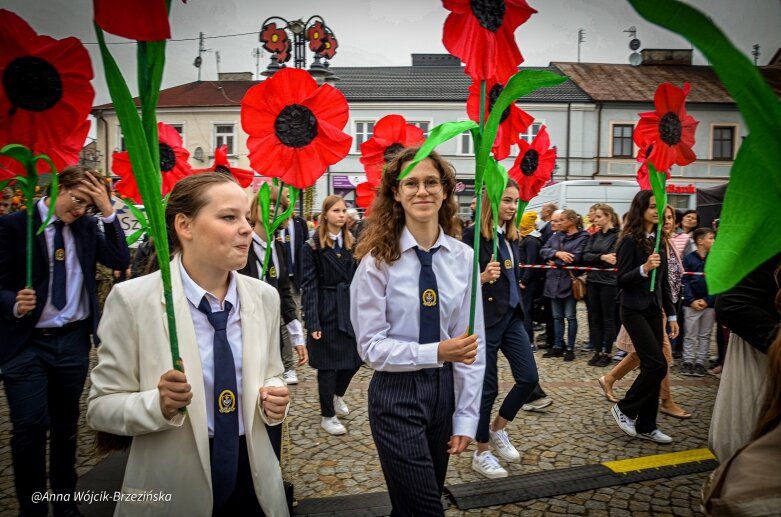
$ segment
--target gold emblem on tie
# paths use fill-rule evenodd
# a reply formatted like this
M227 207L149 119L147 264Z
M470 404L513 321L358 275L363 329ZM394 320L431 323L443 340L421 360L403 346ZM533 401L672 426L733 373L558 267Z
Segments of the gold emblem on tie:
M57 261L61 261L65 260L65 250L61 248L55 250L55 258Z
M275 267L273 266L271 266L269 270L269 276L272 278L277 278L277 271Z
M233 391L228 389L225 389L220 393L218 403L219 413L227 414L236 411L236 397Z
M285 242L290 242L290 236L291 235L287 234L285 236Z
M512 262L510 259L506 259L504 262L504 267L507 269L512 269Z
M437 293L432 289L426 289L422 295L422 304L427 307L431 307L437 305Z

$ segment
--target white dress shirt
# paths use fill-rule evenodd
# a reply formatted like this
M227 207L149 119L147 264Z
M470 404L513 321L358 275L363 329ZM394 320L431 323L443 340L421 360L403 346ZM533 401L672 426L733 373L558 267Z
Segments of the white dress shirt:
M294 229L294 221L293 217L288 219L286 227L281 230L281 235L286 242L289 242L290 248L290 263L295 267L295 240L296 238ZM288 272L290 276L294 276L294 272L292 270Z
M47 299L35 328L58 328L70 323L86 319L90 316L89 300L84 287L84 277L77 252L75 240L70 225L63 225L63 239L65 247L66 291L66 304L62 309L58 309L51 304L54 258L54 239L55 233L54 222L60 218L54 215L44 230L47 248L49 275L49 285ZM46 197L37 202L37 207L42 221L46 220L49 208L45 204ZM102 219L107 224L113 223L116 214L115 212ZM17 317L22 317L16 311L15 305L14 312ZM95 271L87 272L94 275Z
M207 316L197 308L205 295L210 305L212 312L224 310L223 306L214 295L206 291L193 281L180 261L179 266L184 293L189 302L189 308L193 323L201 360L201 364L204 386L208 432L209 437L214 437L214 329L209 321ZM242 334L240 314L240 302L236 286L235 271L231 271L228 289L225 299L233 305L228 317L226 332L233 356L237 386L236 398L238 407L239 435L245 435L244 426L242 396Z
M420 322L419 277L421 266L414 248L418 244L405 226L400 239L400 258L392 264L378 264L370 253L362 258L350 286L351 304L351 320L356 336L358 352L363 361L376 371L403 372L443 366L437 359L439 343L418 343ZM433 247L441 248L433 255L432 268L436 277L440 311L440 335L442 340L460 336L466 331L469 322L473 252L470 247L446 235L440 226L439 236ZM478 351L476 361L471 365L453 363L454 388L456 409L453 418L453 434L474 437L478 423L485 364L485 338L481 292L478 287L477 291L474 332L478 335Z
M302 324L297 318L287 323L286 326L291 342L295 346L305 346L305 339ZM260 273L263 268L263 262L266 251L266 241L253 231L252 237L254 250L257 258L257 268ZM276 266L277 273L279 270L279 261L276 246L272 246L271 251L272 255L271 259L271 263Z

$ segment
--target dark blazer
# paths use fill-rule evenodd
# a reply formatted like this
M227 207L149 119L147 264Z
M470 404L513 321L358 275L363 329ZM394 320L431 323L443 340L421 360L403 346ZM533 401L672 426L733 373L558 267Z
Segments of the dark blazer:
M661 265L657 268L656 281L656 287L653 293L650 289L652 272L645 278L640 272L640 266L646 262L650 254L641 247L630 235L619 240L617 251L617 258L618 274L617 283L619 290L619 303L628 308L638 311L642 311L652 306L664 311L668 317L677 313L672 299L668 276L667 256L664 247L660 247Z
M26 234L27 212L17 212L0 218L0 288L0 333L3 337L0 349L0 364L8 360L30 337L39 319L47 300L49 284L49 267L46 240L43 232L34 237L33 268L33 287L36 293L37 302L34 310L21 318L14 317L13 310L16 300L16 294L26 286ZM72 231L84 280L84 285L89 301L89 306L95 345L100 343L96 332L101 312L97 297L95 274L97 261L114 270L125 270L129 264L129 253L119 219L115 218L112 224L104 224L104 231L99 231L97 218L84 215L69 225ZM40 228L41 220L36 203L34 211L34 229Z
M582 261L585 265L601 268L613 268L614 266L601 260L600 256L615 252L619 233L618 228L612 228L606 232L598 231L590 236L584 249ZM616 286L617 281L615 272L589 271L587 277L587 282Z
M519 245L519 263L532 265L543 264L544 262L540 256L540 251L542 247L541 238L530 234L523 238ZM541 269L527 268L522 268L520 275L520 282L526 286L530 285L538 280L543 279L545 270Z
M298 290L301 286L302 270L302 253L305 243L309 238L309 230L306 221L299 216L293 216L288 223L288 229L291 229L294 234L294 245L292 250L294 261L294 271L292 272L294 284Z
M272 257L269 267L270 272L272 264L276 270L276 277L271 277L267 274L267 279L260 278L260 271L258 265L258 260L262 264L264 257L258 257L255 252L254 245L250 246L249 251L247 265L237 272L242 274L265 281L276 288L280 297L281 307L281 314L285 324L289 323L297 318L296 309L296 305L293 299L289 276L287 258L287 251L285 245L278 239L273 240L279 262L279 264L275 264Z
M482 284L482 291L484 322L486 328L490 327L501 320L509 309L510 284L506 276L502 274L494 281ZM493 240L488 240L480 236L480 251L479 256L481 273L485 268L493 253ZM513 267L516 272L517 279L520 272L518 267L520 254L519 245L519 240L508 241L512 250L513 262ZM476 225L464 230L462 241L472 247ZM515 309L515 313L520 319L524 318L522 305L520 302ZM518 287L519 298L520 300L520 291ZM504 264L501 269L504 270Z

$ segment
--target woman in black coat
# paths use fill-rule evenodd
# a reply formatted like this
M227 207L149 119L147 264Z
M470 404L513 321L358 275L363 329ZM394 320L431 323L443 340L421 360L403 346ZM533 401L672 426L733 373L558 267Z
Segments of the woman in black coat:
M659 216L652 191L642 190L634 197L617 249L619 299L622 322L630 336L640 360L640 373L623 399L612 408L611 412L620 429L628 435L664 444L673 442L671 438L658 429L656 420L661 382L667 374L667 362L662 352L664 327L662 311L669 315L670 337L674 338L679 331L667 275L668 270L666 252L662 246L659 253L654 253L654 242ZM652 272L656 268L655 291L650 291Z
M590 342L594 348L594 355L587 363L592 366L608 366L611 362L611 349L616 336L615 314L616 310L616 272L590 271L587 276L587 306ZM592 220L599 230L590 236L583 254L583 263L590 266L606 269L616 267L616 248L618 237L618 218L610 204L596 204Z
M316 233L304 246L302 254L302 307L308 333L307 344L310 365L318 371L318 386L321 411L321 425L328 433L336 435L345 434L346 429L337 416L346 416L350 412L342 398L352 378L361 365L361 360L357 353L356 340L350 321L350 308L349 289L357 264L353 256L354 238L346 228L346 206L342 197L333 195L324 200Z

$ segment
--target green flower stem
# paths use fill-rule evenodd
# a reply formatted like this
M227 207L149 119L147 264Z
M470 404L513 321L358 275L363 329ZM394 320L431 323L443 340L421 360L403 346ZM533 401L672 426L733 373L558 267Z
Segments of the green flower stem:
M475 185L476 200L475 221L475 229L473 243L473 258L472 281L470 301L470 313L468 331L471 335L474 331L474 325L476 305L476 295L477 291L480 287L479 277L480 273L479 269L480 265L479 257L480 241L481 234L480 229L480 215L482 204L482 183Z

